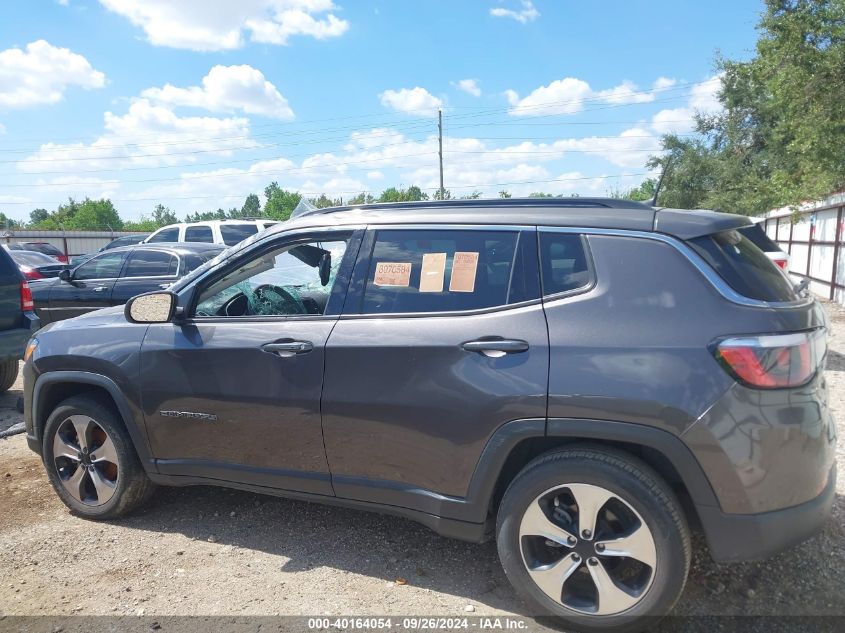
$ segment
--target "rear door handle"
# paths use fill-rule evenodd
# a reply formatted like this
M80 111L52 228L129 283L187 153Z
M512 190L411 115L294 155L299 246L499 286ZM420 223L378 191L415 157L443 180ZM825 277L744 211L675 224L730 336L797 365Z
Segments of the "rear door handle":
M486 356L493 358L501 357L507 354L519 353L527 351L530 347L527 341L515 339L491 339L487 340L478 340L466 342L462 344L462 348L466 351L482 353Z
M285 341L281 342L269 343L262 345L262 350L272 353L275 353L282 357L290 357L299 354L307 353L313 350L313 344L308 341Z

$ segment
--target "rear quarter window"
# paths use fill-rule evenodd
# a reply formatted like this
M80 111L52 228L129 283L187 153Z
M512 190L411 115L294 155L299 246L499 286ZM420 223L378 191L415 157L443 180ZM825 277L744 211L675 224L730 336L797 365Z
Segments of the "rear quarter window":
M589 264L587 253L581 235L548 231L540 231L540 251L543 292L545 296L574 291L591 285L593 276Z
M752 241L736 230L728 230L689 240L688 244L738 293L746 297L763 301L776 302L796 301L797 297L792 282Z

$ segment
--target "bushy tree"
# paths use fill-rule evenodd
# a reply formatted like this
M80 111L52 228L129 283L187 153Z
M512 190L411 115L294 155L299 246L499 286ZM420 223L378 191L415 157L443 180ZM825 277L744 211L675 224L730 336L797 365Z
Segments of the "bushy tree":
M240 211L241 215L240 217L259 217L262 215L261 204L258 195L251 193L247 197Z
M154 208L152 215L152 219L157 228L171 224L177 223L178 219L175 213L169 208L159 203Z
M363 192L349 199L346 203L349 205L373 204L376 200L372 195L368 193Z
M820 198L845 186L845 102L841 93L845 80L845 0L768 0L758 28L760 34L753 59L743 62L719 59L718 65L723 74L719 96L723 109L719 114L697 117L697 129L701 138L685 139L670 135L662 140L668 155L652 158L649 165L663 168L672 157L660 197L660 205L711 208L753 215L777 207Z
M283 189L275 181L266 187L264 192L266 200L264 210L264 215L269 218L277 220L287 220L302 198L301 194Z

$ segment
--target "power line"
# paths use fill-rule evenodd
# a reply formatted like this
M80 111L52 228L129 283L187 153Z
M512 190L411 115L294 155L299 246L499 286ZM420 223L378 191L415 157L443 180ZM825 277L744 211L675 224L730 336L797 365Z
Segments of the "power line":
M651 172L636 172L608 175L569 177L552 179L470 184L450 186L450 189L479 189L489 187L509 186L531 184L593 180L603 180L607 179L648 175ZM245 198L244 194L223 194L219 195L197 196L169 196L165 195L154 197L111 199L113 203L137 202L142 201L185 200ZM5 205L13 204L22 205L58 205L63 204L67 201L18 201L0 202ZM331 193L334 195L340 194L342 195L363 193L361 190L352 190L348 191L337 191ZM326 192L324 190L319 192L297 192L304 196L318 196ZM424 191L437 191L440 187L419 187ZM364 190L365 194L370 190Z

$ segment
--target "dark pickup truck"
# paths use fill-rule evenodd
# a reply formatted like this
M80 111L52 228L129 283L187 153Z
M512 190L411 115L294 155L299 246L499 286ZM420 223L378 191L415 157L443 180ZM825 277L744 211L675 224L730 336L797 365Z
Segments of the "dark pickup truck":
M4 249L0 249L0 393L7 391L14 383L17 377L19 364L28 340L40 328L40 322L34 311L34 305L30 289L20 270L11 257Z

